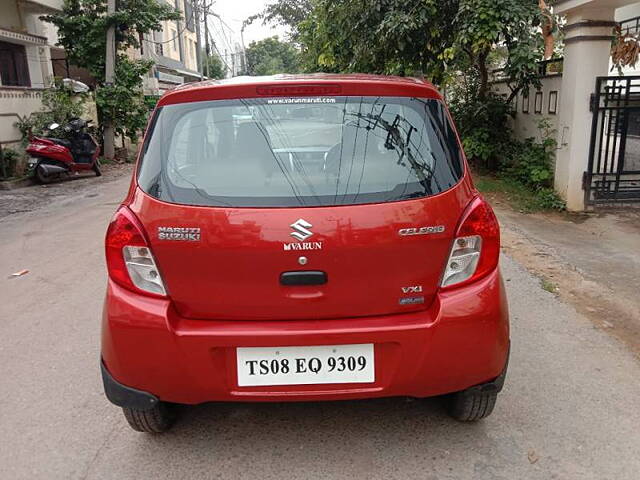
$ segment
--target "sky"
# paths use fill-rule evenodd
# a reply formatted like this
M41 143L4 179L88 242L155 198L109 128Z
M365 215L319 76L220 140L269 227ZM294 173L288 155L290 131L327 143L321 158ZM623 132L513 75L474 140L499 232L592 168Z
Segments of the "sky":
M232 49L236 42L241 45L241 39L240 35L241 31L242 23L247 17L261 12L267 4L271 3L270 0L214 0L212 10L219 15L224 22L223 25L217 18L212 18L209 22L210 27L219 50L223 53L223 49ZM247 47L250 42L260 40L272 36L277 35L281 38L285 37L287 32L286 28L280 26L266 25L263 26L261 21L256 20L253 24L245 28L244 35L244 42Z

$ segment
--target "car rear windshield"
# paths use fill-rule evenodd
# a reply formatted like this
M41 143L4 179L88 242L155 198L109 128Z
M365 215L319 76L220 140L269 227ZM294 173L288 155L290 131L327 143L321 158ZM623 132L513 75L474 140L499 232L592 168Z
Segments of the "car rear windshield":
M138 177L139 186L150 195L167 202L191 205L246 207L276 207L325 206L389 202L430 196L448 189L457 183L463 171L457 138L442 103L438 100L406 97L351 97L282 98L254 98L197 102L165 106L157 110L148 133Z

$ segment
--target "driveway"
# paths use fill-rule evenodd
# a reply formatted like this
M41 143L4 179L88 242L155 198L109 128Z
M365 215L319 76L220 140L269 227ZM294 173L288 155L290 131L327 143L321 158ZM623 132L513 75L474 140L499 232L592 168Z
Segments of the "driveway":
M492 417L473 425L456 423L445 415L438 400L386 399L356 402L288 404L210 404L185 409L176 429L159 437L131 432L119 410L104 399L98 367L100 314L105 281L102 240L108 220L127 190L128 178L121 177L107 184L92 180L84 189L29 212L10 215L0 221L0 421L0 477L10 479L183 479L188 478L327 479L350 478L419 479L637 479L640 468L640 408L640 364L626 346L541 287L540 282L509 256L502 257L512 316L512 355L507 383ZM14 279L7 276L25 268L30 272Z

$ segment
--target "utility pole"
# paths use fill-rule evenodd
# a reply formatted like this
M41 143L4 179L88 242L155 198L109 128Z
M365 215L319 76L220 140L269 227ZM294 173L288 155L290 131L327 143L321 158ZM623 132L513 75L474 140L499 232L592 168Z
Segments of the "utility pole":
M194 13L195 18L196 34L196 51L197 69L200 74L200 80L203 80L202 58L202 54L201 49L202 49L200 29L200 21L199 10L200 8L198 0L193 0L192 6Z
M208 77L210 76L209 67L209 58L211 54L210 51L209 41L208 20L208 14L209 4L204 4L204 10L203 14L204 18L205 40L205 58L203 64L203 68L205 72L205 76Z
M235 65L236 52L232 52L231 54L232 68L232 76L235 76L236 74L236 63Z
M106 43L105 79L105 85L108 87L114 85L115 75L115 59L116 55L115 32L115 25L111 25L107 30ZM104 158L111 160L115 157L115 134L112 119L108 119L105 123L104 128ZM107 0L107 15L111 15L115 14L116 8L116 0Z
M243 75L247 75L246 49L244 41L244 35L243 35L246 25L247 27L246 19L242 24L242 26L240 32L241 40L242 54L241 58L242 72Z

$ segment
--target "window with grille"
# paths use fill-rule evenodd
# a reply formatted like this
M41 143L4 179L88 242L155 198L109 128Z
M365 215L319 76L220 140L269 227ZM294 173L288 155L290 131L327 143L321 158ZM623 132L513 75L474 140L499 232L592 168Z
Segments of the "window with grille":
M0 81L3 86L18 86L29 87L31 86L27 61L26 50L24 46L5 42L0 42Z

